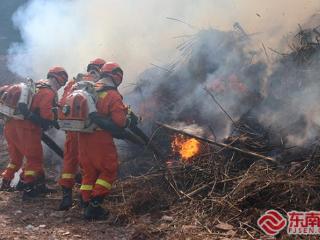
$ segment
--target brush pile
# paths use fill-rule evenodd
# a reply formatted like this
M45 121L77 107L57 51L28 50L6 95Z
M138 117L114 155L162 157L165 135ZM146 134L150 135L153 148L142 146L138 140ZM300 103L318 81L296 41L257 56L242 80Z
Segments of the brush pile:
M162 169L137 177L129 178L118 183L110 199L122 207L117 220L122 223L129 223L138 215L158 215L159 222L151 224L143 231L148 236L160 236L174 233L176 237L196 236L200 239L207 237L228 238L241 237L245 239L258 237L262 234L256 223L258 218L266 211L270 209L276 209L284 214L288 211L295 210L305 211L318 209L320 205L320 176L317 162L320 158L317 147L312 151L305 149L304 154L300 154L301 158L294 161L284 161L281 157L274 163L222 148L201 144L201 150L198 154L187 161L174 162L168 165L166 169ZM276 152L279 157L287 151L292 151L279 146L271 145L266 139L260 137L265 133L252 130L248 131L248 125L236 122L239 126L234 135L224 141L229 145L263 154ZM237 134L240 128L242 135Z
M212 81L212 76L219 76L220 72L210 68L213 64L201 64L208 67L198 75L198 80L206 83L230 114L229 119L237 119L232 124L229 136L223 140L223 144L276 159L275 163L227 148L219 147L202 142L197 153L186 160L172 144L178 139L191 139L162 129L156 131L153 138L162 148L166 149L168 158L160 169L152 169L142 176L126 179L118 183L114 192L110 199L122 204L123 214L120 218L130 223L136 214L157 215L158 222L146 225L137 236L153 237L158 236L167 236L184 239L191 236L195 239L253 239L258 238L263 234L257 225L257 220L266 210L275 209L284 214L292 210L302 211L317 210L320 206L320 178L319 169L320 153L318 137L311 137L303 144L291 144L290 136L305 138L306 129L312 125L312 129L318 129L316 120L309 124L309 116L305 114L286 122L287 126L266 124L258 117L262 111L271 107L274 114L283 111L282 104L286 104L293 99L279 99L279 92L286 93L290 89L295 93L313 87L314 81L308 82L311 78L305 75L306 66L313 68L319 54L319 35L316 29L300 30L290 45L292 52L282 56L269 80L279 86L276 92L271 90L267 96L263 97L252 90L252 84L239 85L245 75L247 79L256 74L258 80L263 77L263 63L248 64L237 75L236 86L240 91L237 103L246 105L236 112L230 107L233 102L224 97L225 93L217 92L216 79ZM179 87L172 97L170 85L179 82L179 73L167 75L168 82L152 90L154 98L142 104L142 108L148 107L160 109L157 113L149 112L148 119L170 122L183 121L188 125L196 123L205 128L212 126L218 128L214 121L221 118L217 111L209 112L216 106L211 104L206 116L198 112L197 99L182 106L180 101L173 101L175 105L167 104L168 100L179 98ZM299 84L296 77L292 77L290 71L281 81L280 76L288 66L293 67L293 72L303 76L304 82ZM189 84L187 80L190 75L195 76L195 71L184 75L186 83L182 88L187 88ZM197 95L197 90L189 90L188 95L200 96L203 101L205 94ZM198 58L208 63L209 50L206 55ZM201 135L213 139L215 134L206 133ZM197 89L197 84L192 80L191 89ZM166 104L160 105L164 93ZM146 93L141 84L140 95ZM223 116L224 122L229 121L226 116ZM224 72L223 77L229 76ZM289 81L287 85L282 81Z

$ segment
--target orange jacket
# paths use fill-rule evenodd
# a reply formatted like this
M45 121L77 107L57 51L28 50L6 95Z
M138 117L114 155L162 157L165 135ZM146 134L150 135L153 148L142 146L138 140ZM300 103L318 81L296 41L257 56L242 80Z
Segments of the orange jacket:
M116 90L108 90L106 91L99 92L98 96L98 100L96 105L98 113L106 117L111 117L114 123L120 127L124 127L126 123L126 121L127 109L123 103L121 94Z
M31 111L39 114L41 118L43 118L49 120L54 120L54 116L52 111L52 107L55 106L56 94L56 92L52 89L48 87L42 87L37 89L37 91L33 97L32 102L30 109Z
M79 160L84 173L82 181L81 192L82 198L85 202L89 201L92 197L103 197L110 192L111 185L117 177L118 163L117 151L111 134L107 131L96 131L92 133L79 133ZM122 97L117 90L105 90L98 93L98 98L96 106L98 113L106 117L111 117L115 124L121 127L125 126L127 110L122 101Z

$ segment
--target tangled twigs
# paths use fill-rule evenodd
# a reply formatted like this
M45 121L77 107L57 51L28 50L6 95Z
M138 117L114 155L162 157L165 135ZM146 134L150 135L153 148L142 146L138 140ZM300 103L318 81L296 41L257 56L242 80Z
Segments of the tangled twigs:
M258 159L255 155L245 154L240 151L235 151L233 147L240 149L255 149L258 154L269 151L273 151L275 147L263 138L264 132L258 128L251 125L247 122L245 126L238 123L238 125L247 132L236 133L224 141L223 146L218 143L202 149L191 161L187 162L173 159L173 164L167 168L159 169L142 176L126 180L129 185L120 189L114 198L129 206L126 214L139 213L145 214L145 207L151 211L162 209L162 206L171 206L163 212L171 222L166 228L157 230L166 233L193 226L192 231L203 231L210 236L229 237L228 233L216 227L217 223L224 223L234 230L229 233L236 234L231 236L245 239L258 238L261 233L256 224L258 218L266 211L270 209L277 209L284 212L292 209L304 211L316 209L320 198L319 189L320 175L315 171L305 171L311 158L317 162L320 157L315 146L297 162L288 162L291 164L274 166L262 158ZM194 137L206 143L211 140L202 138L165 125L167 129L184 134L189 137ZM169 170L174 181L168 181L164 179L168 170ZM284 149L283 153L289 152Z

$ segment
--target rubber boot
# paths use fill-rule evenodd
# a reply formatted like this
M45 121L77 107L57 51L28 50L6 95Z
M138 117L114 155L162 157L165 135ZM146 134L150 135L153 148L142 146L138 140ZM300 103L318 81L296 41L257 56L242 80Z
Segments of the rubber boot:
M89 206L89 202L84 201L80 193L79 197L80 203L80 208L83 208L84 209L88 207Z
M38 175L36 182L36 186L35 186L38 192L39 193L44 194L51 193L55 193L56 191L56 190L48 188L46 185L45 175L43 174L39 176Z
M42 175L39 175L36 180L36 186L35 186L38 192L41 193L48 193L45 181L45 177L43 173Z
M24 182L20 179L15 188L16 191L21 191L19 192L23 191L24 187Z
M8 192L12 191L12 189L10 185L11 181L9 180L3 179L0 187L0 191L8 191Z
M82 180L82 174L81 173L77 173L75 177L75 181L77 184L81 184Z
M24 186L22 198L23 201L35 198L39 195L39 193L36 188L34 183L28 183L24 184Z
M62 200L61 202L58 210L60 211L64 211L69 210L72 206L72 188L68 188L62 187L62 196L63 194Z
M84 218L87 220L106 220L108 217L109 213L110 212L106 210L101 206L104 197L94 197L89 203L88 207L85 208L84 213Z

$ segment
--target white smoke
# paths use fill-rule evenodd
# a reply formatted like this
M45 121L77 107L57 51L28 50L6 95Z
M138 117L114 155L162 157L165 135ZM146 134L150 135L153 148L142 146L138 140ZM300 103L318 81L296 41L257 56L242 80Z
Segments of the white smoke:
M288 0L282 1L272 0L263 2L254 0L196 0L144 0L136 1L126 0L120 1L106 0L31 0L17 10L13 17L13 22L21 33L23 42L12 44L9 50L9 68L14 72L22 76L30 76L36 79L44 77L48 68L54 65L60 65L65 67L71 76L85 70L85 67L91 59L99 57L118 62L123 68L125 72L125 81L124 86L130 82L135 82L135 77L152 63L162 65L170 60L177 44L181 39L174 39L175 36L194 33L199 29L211 26L222 30L230 29L233 23L239 21L250 33L261 32L259 36L266 41L278 41L284 27L287 31L302 22L319 7L319 0L304 1L298 0ZM168 17L180 19L196 27L193 28L181 23L167 19Z
M30 76L35 79L45 77L48 68L54 65L60 65L66 68L71 77L84 70L90 60L100 57L110 61L117 61L125 71L125 77L122 92L135 85L142 71L149 68L151 63L165 67L176 60L177 54L176 47L201 30L211 28L216 29L214 38L208 38L208 41L218 40L205 45L211 47L205 50L211 54L210 63L220 62L219 70L208 76L205 84L209 84L236 71L234 66L244 64L242 53L230 51L224 33L230 31L235 22L239 22L244 29L251 37L249 48L253 51L260 51L253 60L258 61L262 57L268 64L268 70L269 76L273 71L274 67L270 63L274 60L268 47L277 48L289 45L283 40L283 36L290 33L295 34L299 25L310 21L310 16L320 10L320 0L303 1L299 0L271 0L267 1L247 0L161 0L117 1L111 0L29 0L26 4L20 7L13 16L13 22L22 35L22 42L12 44L8 52L9 66L10 70L23 77ZM306 117L308 125L313 125L319 121L316 114L311 114L318 111L318 107L310 104L316 102L318 94L313 91L309 98L300 103L301 96L309 89L313 90L312 86L290 97L290 107L286 107L288 114L284 114L283 108L276 113L272 107L266 118L270 124L281 122L284 126L290 120L295 120L292 113L298 112L297 119L302 115ZM202 99L204 92L201 85L193 89L194 93L176 100L178 114L184 111L188 106L192 106L195 99ZM150 85L143 90L143 94L147 96L160 84L163 70L158 69L159 73L154 74L151 78ZM237 99L231 93L221 101L225 108L232 113ZM215 109L210 101L201 108L197 109L197 114L207 117L208 109ZM260 78L264 80L266 87L270 79L262 68ZM312 131L298 136L300 139L309 138ZM141 101L141 97L136 96L136 100L131 100L131 104ZM179 88L173 83L174 93L179 93ZM238 114L247 111L246 107L242 110L236 109ZM267 53L262 50L262 41L266 49ZM182 69L181 72L188 74L188 69ZM222 112L217 107L215 112ZM271 59L265 58L268 53ZM312 20L318 23L318 18ZM264 91L268 94L267 86ZM219 37L219 30L223 31ZM310 79L317 79L312 75ZM218 42L222 39L222 45ZM272 55L278 57L278 53ZM283 72L289 72L285 68ZM182 80L186 76L180 76Z
M205 130L200 126L196 124L187 124L183 122L177 122L173 124L173 126L186 132L192 134L200 136L203 136L205 132Z

